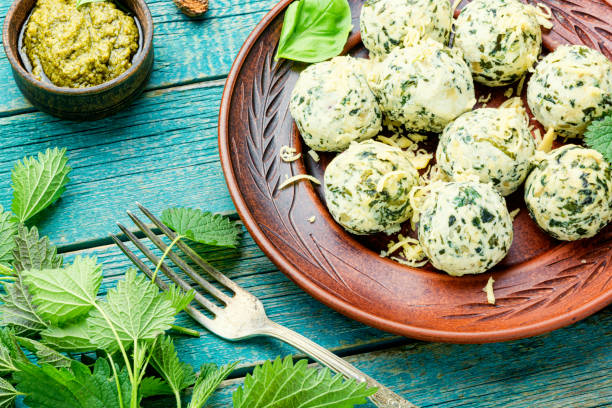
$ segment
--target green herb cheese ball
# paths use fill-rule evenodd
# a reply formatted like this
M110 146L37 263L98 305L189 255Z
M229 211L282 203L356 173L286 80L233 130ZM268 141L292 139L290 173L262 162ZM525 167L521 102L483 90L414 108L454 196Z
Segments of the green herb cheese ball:
M424 201L420 209L420 218L418 231L420 244L433 266L454 276L482 273L491 268L505 257L512 243L513 237L512 219L507 209L505 201L491 185L477 182L454 182L444 183L431 184L431 191Z
M525 189L525 201L532 217L541 228L558 240L571 241L594 236L612 220L612 169L599 152L575 145L566 145L540 157L536 156L539 162L527 179Z
M612 62L599 52L584 46L573 45L560 47L555 51L547 55L536 67L535 72L528 83L527 98L530 109L538 121L547 128L554 127L556 132L564 136L575 137L581 137L590 122L612 108Z
M405 41L414 39L411 37L422 38L431 38L442 43L448 43L452 22L452 12L449 0L367 0L362 7L360 22L361 36L364 46L375 56L382 56L388 54L393 48L403 46Z
M475 176L483 183L491 182L500 193L505 196L514 192L522 184L531 168L530 160L535 152L535 142L529 130L525 112L521 107L508 107L506 108L483 108L465 113L447 126L440 138L436 154L436 159L439 166L451 180L460 181L466 177Z
M541 30L535 12L535 8L524 4L516 0L474 0L466 5L457 19L456 25L455 45L463 51L464 57L470 66L475 81L490 86L503 86L513 83L523 76L530 67L536 62L541 49Z
M290 111L300 131L305 143L312 149L320 151L344 151L352 141L362 141L377 135L381 129L381 112L375 97L369 87L360 62L352 57L344 56L333 58L332 60L311 65L302 72L291 95Z
M392 124L402 126L411 131L420 131L441 132L448 123L463 113L470 110L476 102L473 83L470 71L460 54L456 50L452 50L433 40L426 40L416 45L403 48L395 48L384 61L374 64L368 78L371 87L378 99L383 113Z
M361 143L354 143L344 152L336 156L326 168L324 179L325 183L325 196L328 208L336 221L351 233L362 235L392 230L412 215L412 211L409 201L409 191L418 184L418 173L411 163L408 157L401 149L377 142L369 140Z

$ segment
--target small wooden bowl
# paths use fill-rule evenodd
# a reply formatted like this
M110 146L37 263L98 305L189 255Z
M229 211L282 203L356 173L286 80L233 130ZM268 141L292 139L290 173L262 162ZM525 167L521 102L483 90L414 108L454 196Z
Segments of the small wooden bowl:
M153 45L153 22L151 14L144 0L122 0L124 6L132 12L140 24L141 32L141 46L133 58L131 67L121 75L100 85L86 88L67 88L40 81L26 70L20 56L18 44L21 30L37 0L16 0L6 15L2 35L5 52L11 65L14 78L21 92L38 109L60 118L81 121L101 119L117 112L129 105L142 91L152 70L154 56Z

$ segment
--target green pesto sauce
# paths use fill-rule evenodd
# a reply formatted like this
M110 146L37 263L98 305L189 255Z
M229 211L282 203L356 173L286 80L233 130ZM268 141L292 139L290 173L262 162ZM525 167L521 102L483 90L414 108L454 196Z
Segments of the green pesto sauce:
M36 5L28 21L23 37L24 50L32 67L32 74L41 81L47 80L60 87L81 88L99 85L120 75L131 67L131 61L139 46L139 33L134 18L119 10L113 2L90 3L77 8L75 0L38 0Z

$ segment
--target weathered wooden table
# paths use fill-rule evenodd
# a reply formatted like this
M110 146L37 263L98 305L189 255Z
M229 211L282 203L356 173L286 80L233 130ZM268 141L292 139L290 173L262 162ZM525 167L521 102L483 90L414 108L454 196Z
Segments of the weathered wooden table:
M169 0L152 0L148 2L155 20L155 68L146 92L129 109L109 119L88 123L69 123L36 111L19 93L3 53L0 62L0 126L1 132L0 205L10 205L10 170L17 159L54 146L67 147L73 172L65 195L37 224L69 260L81 253L97 255L105 270L105 287L112 286L131 264L111 242L107 233L117 231L115 221L128 222L125 210L134 209L137 200L157 213L170 206L189 206L236 215L221 171L217 146L217 115L224 82L232 62L247 35L276 1L272 0L213 0L206 18L197 22L182 15ZM209 261L262 299L271 318L317 341L422 407L593 407L612 406L612 308L608 308L583 321L544 336L507 343L483 345L456 345L424 343L384 333L345 318L310 298L275 268L245 232L238 250L200 249ZM296 351L274 340L260 339L238 343L229 343L205 332L200 339L182 337L176 341L182 357L196 367L205 362L225 363L240 359L240 368L212 399L208 406L222 407L231 406L231 393L253 366L265 360ZM181 325L198 328L189 317L182 315ZM0 14L5 15L11 0L2 0ZM150 405L168 406L168 402L158 401Z

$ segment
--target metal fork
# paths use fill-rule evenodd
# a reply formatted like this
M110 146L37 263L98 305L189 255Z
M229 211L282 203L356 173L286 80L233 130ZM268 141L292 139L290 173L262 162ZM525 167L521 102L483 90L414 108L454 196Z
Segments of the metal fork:
M140 230L163 253L167 251L167 257L202 289L224 305L220 307L196 291L194 301L215 317L211 319L191 305L185 310L192 318L219 337L232 341L238 341L257 336L268 336L284 341L334 371L359 382L364 382L378 390L370 399L377 407L392 408L417 408L415 406L331 352L303 336L270 320L267 316L261 301L214 268L179 239L175 244L188 257L220 284L232 292L233 296L226 294L200 275L165 244L148 226L132 213L128 211L128 215ZM124 253L143 273L152 278L154 273L120 239L111 234L112 238ZM154 254L131 232L123 224L118 223L119 228L136 247L156 266L160 259ZM187 292L193 287L179 276L165 263L161 263L160 270L172 281ZM151 221L158 228L171 240L175 240L177 235L145 208L137 203L138 207ZM168 290L168 285L156 275L155 283L163 290Z

